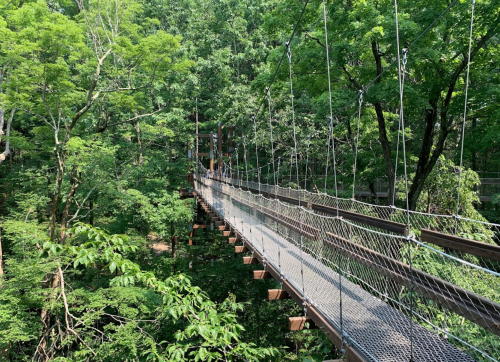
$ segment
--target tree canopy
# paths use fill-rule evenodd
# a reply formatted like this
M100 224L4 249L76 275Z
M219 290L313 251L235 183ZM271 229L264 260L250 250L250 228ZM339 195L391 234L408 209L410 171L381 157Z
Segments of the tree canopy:
M198 236L195 248L187 245L197 205L180 197L179 189L191 187L186 176L194 169L187 152L195 142L196 126L200 133L215 133L220 121L226 135L232 126L235 153L224 144L240 171L279 159L278 182L283 186L297 186L290 175L292 154L297 154L300 175L308 175L307 186L315 191L333 193L334 183L331 132L335 143L336 176L341 196L350 197L352 184L371 186L379 179L389 197L371 202L405 204L402 146L398 141L400 114L396 35L407 52L404 70L404 114L410 209L454 215L460 191L460 215L483 220L500 221L500 189L493 189L491 203L479 203L480 177L500 170L499 45L500 5L496 0L476 0L475 5L461 190L458 185L471 11L471 1L444 3L427 0L399 0L399 34L395 29L394 2L386 0L326 0L326 35L322 0L271 0L149 0L0 0L0 361L109 361L118 359L126 361L319 360L341 356L316 332L290 334L282 329L274 336L265 329L266 318L295 308L291 303L272 307L263 302L269 283L251 286L243 269L236 275L230 271L238 265L215 231ZM156 243L168 245L169 251L156 258L150 246ZM284 45L296 29L291 44L291 75ZM292 111L299 145L293 150ZM331 121L327 65L331 73ZM293 82L294 110L291 106L290 78ZM272 183L273 177L264 171L262 180ZM270 123L274 142L271 148ZM243 282L247 290L238 291Z

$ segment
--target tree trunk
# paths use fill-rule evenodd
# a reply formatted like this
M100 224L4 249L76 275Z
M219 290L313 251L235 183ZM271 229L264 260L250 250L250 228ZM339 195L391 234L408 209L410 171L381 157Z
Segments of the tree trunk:
M54 152L56 156L57 161L56 182L54 194L52 200L49 228L49 239L53 240L55 232L57 220L58 208L58 204L61 192L62 182L63 184L64 170L64 165L63 156L59 153L57 149L57 144L54 148Z
M379 134L379 141L382 148L388 181L388 198L387 202L389 206L393 203L394 195L394 187L395 183L394 176L394 167L391 154L391 146L388 139L387 134L386 122L384 117L382 105L379 101L372 102L375 108L377 118ZM377 77L382 73L382 60L376 41L372 41L372 52L375 59L377 71ZM375 82L380 84L380 78Z
M94 78L88 90L86 103L74 114L70 124L66 126L64 141L60 143L57 136L59 130L56 130L55 135L55 140L54 153L56 157L57 174L56 175L56 185L52 201L52 204L49 227L49 237L53 240L56 228L57 218L58 202L59 202L65 169L65 154L64 147L70 139L72 131L80 118L88 112L99 96L99 92L95 92L99 80L101 68L104 61L113 49L108 49L106 52L98 61L94 75Z
M426 126L422 146L416 171L408 194L409 202L409 208L414 211L417 207L417 203L425 182L433 169L437 161L443 152L445 143L448 136L453 127L453 116L449 117L449 107L453 98L457 82L467 66L468 62L468 57L464 52L464 58L454 71L449 80L443 79L444 86L434 89L429 98L429 103L432 107L427 111L426 118ZM481 49L487 45L487 41L497 33L497 27L500 22L500 14L484 36L483 35L469 55L471 63L475 56ZM435 145L433 144L434 136L439 131L438 139ZM437 106L440 99L443 101L439 111ZM442 94L447 95L442 99Z
M3 255L2 242L1 233L2 229L1 218L0 216L0 278L2 277L4 273L3 268Z
M472 153L472 170L477 171L477 153L476 148L477 147L473 146ZM472 120L472 134L475 134L477 125L477 119L474 117ZM477 192L478 190L478 186L476 185L474 185L474 191Z
M138 162L137 164L140 170L141 167L142 169L143 161L142 145L141 136L140 123L138 119L134 127L136 132L137 143L139 150ZM136 187L139 187L141 180L140 176L136 181ZM136 111L135 115L138 116L138 114Z
M137 143L139 148L139 153L138 166L142 168L143 162L142 143L141 139L141 135L140 124L139 119L136 123L135 127L137 139ZM134 114L137 116L139 116L137 112Z
M90 200L89 203L89 224L93 226L94 226L94 216L93 214L94 204L92 200Z
M71 173L70 188L67 195L65 205L62 214L60 228L59 241L62 242L64 241L66 235L65 230L67 229L68 225L67 226L68 221L69 213L72 202L74 195L80 184L81 180L77 178L77 169L74 165Z
M54 354L53 349L49 349L50 343L50 333L53 327L51 322L52 318L49 310L45 307L43 307L40 315L42 327L40 341L36 350L35 353L34 359L41 361L48 362L53 360ZM47 287L51 289L50 294L46 301L48 303L57 296L57 289L60 284L60 277L58 272L45 276L48 278Z
M7 138L4 151L0 154L0 164L2 164L5 160L7 156L11 153L10 148L10 142L8 138ZM13 108L7 121L6 129L5 134L8 137L10 136L11 126L16 110L17 109ZM4 109L0 109L0 141L3 134L4 115Z
M174 232L175 234L175 227L174 222L171 222L170 227L171 244L172 256L175 260L176 252L176 246Z

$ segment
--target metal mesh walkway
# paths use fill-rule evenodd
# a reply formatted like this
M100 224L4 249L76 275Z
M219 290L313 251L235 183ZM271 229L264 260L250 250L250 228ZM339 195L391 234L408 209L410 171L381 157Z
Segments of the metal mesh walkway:
M299 245L297 240L279 232L279 228L252 208L239 201L236 196L208 186L212 181L204 181L207 185L198 182L197 190L212 207L245 238L247 242L265 258L265 262L270 264L290 283L298 290L303 292L302 297L321 311L336 328L343 331L346 343L353 345L370 361L410 361L412 347L415 361L474 361L473 359L432 332L413 321L398 309L371 294L360 286L340 275L327 265L321 256L308 254Z

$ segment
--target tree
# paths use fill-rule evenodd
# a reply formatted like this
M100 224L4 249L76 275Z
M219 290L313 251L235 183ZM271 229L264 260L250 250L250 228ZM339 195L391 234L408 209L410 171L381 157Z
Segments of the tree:
M385 166L384 172L389 182L389 200L391 204L395 178L395 157L399 112L397 67L392 66L396 60L396 36L393 2L333 2L327 6L329 46L331 59L333 106L336 119L334 131L340 152L338 156L340 175L351 173L352 162L343 163L346 151L341 144L352 144L351 114L358 105L350 102L363 87L370 86L365 92L363 99L375 112L363 107L363 114L368 113L378 128L378 144L375 151L383 155ZM410 209L415 209L426 180L442 154L457 156L456 147L446 148L446 144L457 144L463 109L465 73L467 62L468 39L470 20L470 3L457 4L409 49L406 68L404 106L409 170L415 169L409 192ZM292 45L294 59L293 68L299 128L306 124L301 118L308 113L323 115L314 122L324 128L328 112L327 94L324 34L322 19L322 4L317 3L307 10ZM489 63L498 46L494 36L499 26L498 5L494 2L485 1L477 4L471 57L472 69L490 69ZM425 0L416 2L399 2L399 26L402 48L411 44L446 8L446 4L437 4ZM290 11L284 15L278 9L267 21L269 31L274 34L289 33ZM482 91L480 103L474 99L468 108L473 115L477 109L486 109L495 104L495 95ZM277 75L285 80L287 75L283 66ZM283 91L279 83L272 88L277 88L283 100ZM311 98L317 100L313 107L306 106ZM362 142L359 150L372 146ZM267 74L258 84L266 84ZM342 113L336 112L350 104ZM273 57L272 63L277 64L277 57Z

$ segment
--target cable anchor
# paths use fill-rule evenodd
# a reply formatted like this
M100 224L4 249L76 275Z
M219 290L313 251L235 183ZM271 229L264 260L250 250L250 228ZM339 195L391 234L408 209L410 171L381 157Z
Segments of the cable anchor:
M345 352L345 347L348 346L349 346L349 342L350 338L349 337L345 331L342 331L342 338L341 345L342 343L341 352L343 355Z
M292 61L291 62L292 55L291 53L290 42L288 41L284 43L287 48L287 54L290 65Z
M407 60L408 48L403 48L402 53L402 60L403 68L405 68L407 63Z

